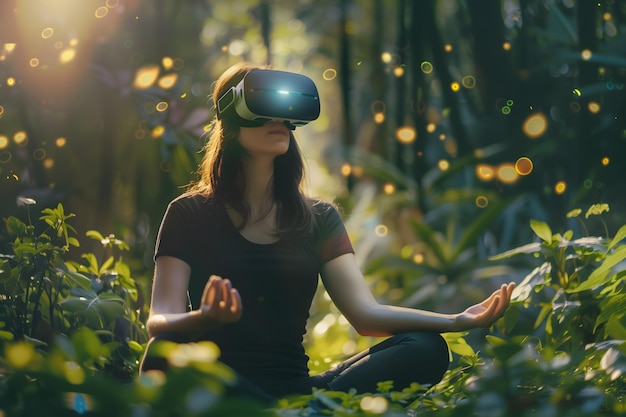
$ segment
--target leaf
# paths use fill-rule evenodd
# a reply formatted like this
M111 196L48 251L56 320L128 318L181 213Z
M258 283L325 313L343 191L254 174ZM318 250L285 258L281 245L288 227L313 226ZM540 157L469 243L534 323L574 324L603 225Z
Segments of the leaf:
M575 288L566 290L570 293L576 293L595 288L595 287L606 283L606 277L614 266L626 259L626 246L622 246L610 255L608 255L599 267L591 273L587 279Z
M548 224L537 220L531 219L530 224L531 228L539 238L546 242L546 243L551 244L552 242L552 233L550 228Z
M623 240L626 239L626 225L623 225L618 231L609 244L607 248L609 250L613 249L613 248Z
M435 232L427 225L421 222L412 219L410 223L413 227L413 229L417 236L424 241L424 243L433 253L438 260L442 265L447 265L448 263L447 257L445 255L444 250L442 246L435 236Z
M96 240L99 241L105 240L102 234L96 230L89 230L86 232L86 236Z
M526 245L506 251L500 254L494 255L488 258L488 260L493 261L505 259L520 254L528 254L540 252L542 249L541 243L536 242L534 243L526 244Z

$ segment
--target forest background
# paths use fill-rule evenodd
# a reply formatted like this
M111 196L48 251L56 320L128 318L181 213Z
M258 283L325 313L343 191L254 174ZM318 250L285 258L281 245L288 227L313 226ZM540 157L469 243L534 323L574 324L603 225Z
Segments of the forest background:
M0 217L23 219L61 203L67 213L77 213L71 221L82 246L63 255L68 262L82 262L86 251L99 258L118 242L135 283L137 324L145 320L149 299L154 241L166 205L193 179L213 116L208 100L212 84L223 70L242 59L308 75L317 83L323 105L320 119L294 132L307 160L307 192L339 203L368 281L380 301L452 312L480 299L503 281L521 281L539 263L538 256L493 263L489 258L537 239L531 221L545 222L555 230L572 229L575 234L611 236L625 222L626 96L626 3L618 1L530 0L440 0L436 1L326 0L313 1L107 0L91 2L11 0L0 3ZM371 342L356 336L321 291L312 312L308 347L313 371L325 368L338 353L348 355ZM572 210L601 204L602 221L580 222ZM0 234L0 253L11 253L15 233ZM479 351L485 331L464 335L471 346ZM102 239L81 240L92 229L101 232Z

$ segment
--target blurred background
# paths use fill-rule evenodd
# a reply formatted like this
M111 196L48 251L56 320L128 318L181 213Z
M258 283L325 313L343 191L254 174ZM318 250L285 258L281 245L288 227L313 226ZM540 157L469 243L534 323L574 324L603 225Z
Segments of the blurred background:
M35 199L37 209L63 204L76 217L72 222L81 237L90 228L122 238L131 248L127 259L148 298L154 241L165 207L194 176L213 114L209 104L211 85L223 70L242 59L304 74L316 81L323 102L320 119L294 132L308 161L307 193L339 203L363 269L377 297L398 304L455 311L505 280L522 278L531 265L497 265L486 258L533 240L529 219L546 221L559 231L580 226L566 215L570 210L604 202L611 208L604 218L612 230L625 222L626 196L626 1L527 0L288 0L89 0L1 0L0 5L0 217L27 216L20 197ZM340 314L316 308L312 312L315 325L310 337L328 335L332 328L346 326ZM358 344L343 337L318 348L352 353ZM588 222L589 233L604 233L604 224ZM329 302L322 292L316 306Z

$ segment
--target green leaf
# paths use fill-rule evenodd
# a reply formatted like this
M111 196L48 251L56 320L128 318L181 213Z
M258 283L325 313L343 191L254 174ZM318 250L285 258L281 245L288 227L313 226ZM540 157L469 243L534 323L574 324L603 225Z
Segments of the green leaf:
M27 232L27 228L26 224L17 218L13 216L9 216L5 221L5 223L8 233L14 235L18 237L22 237L26 236Z
M442 265L447 265L448 261L444 250L442 246L435 236L435 232L427 225L419 221L411 220L411 224L415 233L419 238L423 240L425 245L430 249L438 260Z
M566 292L573 293L577 293L583 291L592 289L607 282L607 276L614 266L615 266L626 259L626 246L622 246L613 253L607 256L600 266L589 275L588 279L583 282L575 288L569 289Z
M552 242L552 233L550 228L548 224L537 220L531 219L530 224L531 228L539 238L546 242L546 243L551 244Z
M95 230L89 230L86 232L86 236L99 241L105 240L102 234L99 231Z
M542 248L541 243L537 242L533 243L527 244L526 245L506 251L500 254L494 255L488 258L488 260L493 261L505 259L520 254L530 254L534 253L541 252Z
M609 250L613 249L613 248L623 240L626 239L626 225L623 225L618 231L609 244L607 248Z

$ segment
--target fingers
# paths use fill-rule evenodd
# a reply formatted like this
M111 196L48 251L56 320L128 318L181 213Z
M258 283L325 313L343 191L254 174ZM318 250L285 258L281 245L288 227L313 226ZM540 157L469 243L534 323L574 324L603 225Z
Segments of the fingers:
M237 290L233 288L230 280L222 278L218 276L212 275L205 286L201 307L203 314L219 322L230 322L239 320L242 312L242 305L241 298Z

